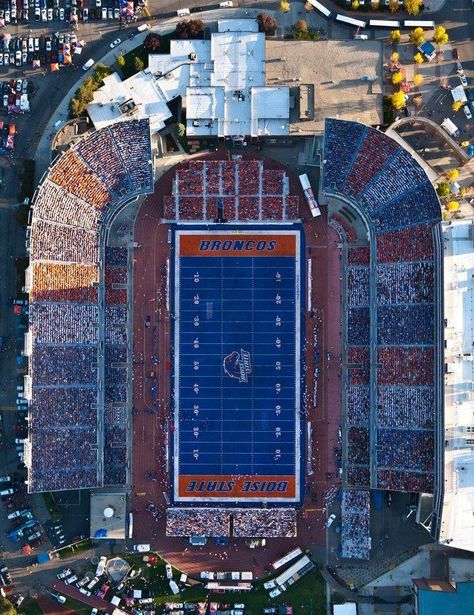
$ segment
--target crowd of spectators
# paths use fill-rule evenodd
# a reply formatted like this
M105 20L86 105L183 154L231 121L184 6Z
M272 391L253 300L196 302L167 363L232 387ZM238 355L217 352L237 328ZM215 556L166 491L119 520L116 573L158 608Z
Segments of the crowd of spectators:
M46 179L40 187L34 201L33 212L34 215L33 220L44 220L74 227L81 228L92 231L96 231L102 219L103 212L95 207L75 196L47 179Z
M369 429L366 427L349 427L347 430L347 456L354 465L369 465Z
M398 429L377 429L377 445L376 449L377 463L377 468L392 468L397 470L414 471L432 471L434 466L434 432L430 430Z
M324 191L338 193L356 200L359 206L370 218L377 232L395 231L404 227L417 225L421 222L440 221L440 208L436 194L423 169L411 155L388 137L378 131L355 122L327 119L325 125L324 154L325 162L322 181Z
M48 303L32 302L29 307L30 330L33 335L33 344L98 344L98 309L97 305L66 303Z
M72 262L84 264L98 264L98 233L80 228L68 226L56 223L52 223L40 220L34 221L34 231L31 235L30 246L30 258L35 261L55 261Z
M348 343L351 345L369 345L370 321L369 307L358 307L356 308L350 307L348 311Z
M400 146L396 142L378 130L368 129L366 135L359 148L351 169L346 179L347 187L352 190L355 195L360 195L373 178L377 175L398 150Z
M434 489L434 472L410 472L399 470L384 469L377 471L377 488L417 493L432 493Z
M435 409L434 388L400 387L381 386L377 388L377 427L392 427L422 429L433 429L435 424Z
M348 386L347 401L347 424L350 426L357 426L368 427L370 418L370 401L369 386L353 385Z
M368 385L370 373L369 367L370 359L368 348L360 347L349 347L348 350L349 378L349 385Z
M263 161L226 161L214 160L210 161L196 160L190 162L188 169L177 170L173 184L173 195L164 196L164 217L168 220L196 220L215 221L219 214L226 220L238 219L243 221L262 220L292 220L298 218L298 198L289 194L289 182L283 170L265 170Z
M138 120L128 120L123 122L119 122L109 127L112 136L116 146L126 167L127 171L135 186L135 190L143 192L151 192L153 189L153 175L152 156L150 132L150 125L148 119L140 119Z
M30 301L61 302L90 303L97 303L98 266L69 263L71 264L42 263L33 263L33 285L30 294Z
M429 223L405 228L398 231L376 235L377 255L377 260L379 263L398 262L429 261L433 259L433 244L432 227Z
M69 428L57 428L52 424L45 427L32 430L29 436L32 443L32 449L37 452L30 472L31 487L36 491L60 490L69 489L74 485L78 488L95 487L97 483L98 452L97 447L97 431L95 426L86 425Z
M230 536L231 530L231 512L227 510L214 508L210 509L169 508L168 508L166 512L166 535L180 537L198 536L213 537L226 537Z
M105 256L106 266L111 267L126 267L128 259L128 252L126 247L112 246L105 248Z
M30 405L30 423L29 428L35 431L43 428L47 429L53 426L57 428L69 428L89 426L94 427L97 421L97 409L93 408L97 401L97 390L94 386L75 387L44 387L35 387Z
M357 306L364 307L369 305L369 268L365 266L350 266L347 270L347 302L349 306Z
M349 265L355 265L368 266L370 263L370 247L355 246L353 247L349 247L347 252L348 256L347 259Z
M350 464L347 468L346 475L347 482L349 486L356 487L370 487L370 471L369 466L358 466Z
M412 305L402 305L380 306L377 311L377 343L380 345L408 345L412 344L416 345L420 344L428 345L433 344L434 336L434 306L431 304L414 304Z
M104 485L108 486L113 485L124 485L126 482L126 475L127 453L126 446L114 447L110 445L106 438L104 448Z
M97 346L80 346L76 345L66 346L52 346L40 345L35 347L32 357L32 371L35 385L39 386L58 385L82 385L93 384L97 382Z
M296 537L297 525L296 510L291 508L273 508L271 509L244 509L234 512L233 517L233 535L236 537L260 537L265 538L288 537Z
M103 185L99 178L92 172L80 158L74 149L70 149L54 164L48 175L49 180L57 184L67 192L78 197L84 201L99 209L107 208L108 204L112 201L112 197Z
M112 136L108 127L104 127L94 132L86 138L81 140L76 149L78 154L86 164L100 180L106 189L117 197L124 194L133 192L135 188L128 174L125 164L120 155L115 145L115 141Z
M352 165L352 161L367 132L367 128L358 123L340 120L326 119L325 124L324 151L324 158L326 162L323 169L323 189L329 189L334 186L339 191L344 189L346 175Z
M434 188L430 180L426 179L424 183L421 184L414 189L404 192L399 198L382 209L375 212L372 217L376 232L384 232L422 223L430 223L439 219L439 212L440 208L437 196Z
M114 405L106 402L104 405L104 485L124 485L126 481L127 446L126 433L126 408Z
M341 511L341 554L343 558L358 559L366 560L370 559L371 542L370 529L370 491L354 491L344 490L342 494Z
M434 351L433 347L379 347L377 353L378 370L377 371L377 381L379 385L385 385L426 386L433 386L434 368Z
M432 262L416 262L414 263L380 264L376 266L377 292L377 301L378 305L423 303L432 303L434 298L434 266Z

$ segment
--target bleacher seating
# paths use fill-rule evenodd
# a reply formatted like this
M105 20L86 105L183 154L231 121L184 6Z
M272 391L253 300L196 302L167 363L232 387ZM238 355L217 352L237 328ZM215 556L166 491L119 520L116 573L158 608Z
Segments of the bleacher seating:
M288 195L289 183L283 170L266 170L262 161L248 161L192 160L186 169L181 168L176 173L173 185L173 195L164 196L164 218L171 221L181 220L214 222L218 217L219 210L225 220L239 220L243 222L296 220L298 216L298 196Z
M99 373L99 244L103 215L123 197L153 190L153 176L149 122L133 120L91 133L53 163L34 200L31 230L29 239L31 280L29 315L33 346L30 368L32 383L29 436L33 444L31 464L29 468L29 486L30 490L72 489L101 486L102 478L98 473L98 458L102 454L97 441L97 428L102 412L98 406L98 382L103 380L106 400L116 404L127 401L127 368L117 368L111 364L127 362L127 247L106 247L105 252L105 374ZM104 484L118 484L125 482L126 442L116 447L109 447L111 430L105 424Z
M348 389L346 397L348 462L345 471L346 479L351 486L370 485L369 461L374 461L377 485L382 489L433 490L433 448L436 408L434 389L435 291L435 238L432 226L441 220L441 212L437 196L423 169L414 158L397 143L379 131L355 123L328 119L326 123L322 182L323 192L346 198L366 216L375 236L376 244L375 262L371 262L370 248L355 245L354 229L342 215L333 212L330 221L347 245L347 262L343 270L346 276ZM376 392L374 400L369 387L370 369L376 370ZM371 367L369 345L377 342L377 359ZM377 340L371 339L370 317L376 317ZM383 444L375 459L370 459L369 451ZM374 428L378 441L369 444L369 436ZM358 446L367 448L361 453Z
M344 558L370 560L371 539L370 524L370 491L348 491L344 490L342 493L341 512L341 556Z

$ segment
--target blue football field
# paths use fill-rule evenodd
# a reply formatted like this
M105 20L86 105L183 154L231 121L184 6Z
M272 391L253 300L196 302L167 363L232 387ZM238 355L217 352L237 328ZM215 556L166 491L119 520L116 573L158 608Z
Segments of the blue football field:
M255 238L249 242L249 255L233 246L231 231L222 231L225 247L232 246L229 253L220 250L201 256L198 248L182 249L186 235L194 235L192 240L209 237L205 231L178 231L175 238L174 353L174 377L175 409L174 434L174 500L178 502L274 501L291 503L299 500L300 482L300 263L298 231L250 231L244 235ZM263 246L268 232L279 241L279 233L293 236L294 250L281 250L275 255L253 249L253 245Z

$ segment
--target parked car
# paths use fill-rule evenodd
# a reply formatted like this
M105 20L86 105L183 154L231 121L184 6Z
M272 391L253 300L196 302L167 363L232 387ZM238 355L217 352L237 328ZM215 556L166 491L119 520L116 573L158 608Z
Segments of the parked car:
M116 47L122 42L120 38L118 38L116 39L110 43L110 48L112 49Z
M459 78L463 87L467 87L468 83L466 78L464 74L459 74Z
M173 574L171 565L168 563L166 563L165 567L167 580L168 579L172 579L173 578Z
M325 525L326 525L326 528L329 528L333 523L336 518L336 516L334 513L329 516Z
M470 110L468 105L466 103L463 108L464 113L467 119L472 119L472 114Z
M452 56L454 60L459 60L459 55L458 50L455 46L452 50Z

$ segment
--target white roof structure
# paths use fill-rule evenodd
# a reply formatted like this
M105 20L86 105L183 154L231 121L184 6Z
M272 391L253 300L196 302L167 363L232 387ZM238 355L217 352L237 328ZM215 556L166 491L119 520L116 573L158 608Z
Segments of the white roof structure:
M474 552L474 391L473 387L474 375L474 221L453 220L443 226L444 248L444 296L446 329L445 334L445 361L447 365L445 402L444 497L442 505L439 541L449 546Z
M152 133L159 131L165 126L165 120L171 116L165 96L159 87L156 79L153 74L148 71L143 71L123 81L116 72L104 79L104 86L95 92L93 100L87 107L89 115L97 130L116 122L132 119L142 119L149 118Z
M165 120L172 116L166 104L180 95L185 100L188 136L215 136L224 137L278 135L288 135L290 106L289 87L265 86L265 35L258 32L258 22L253 19L220 19L218 23L218 32L211 35L211 40L171 40L169 54L150 54L148 69L122 82L117 73L105 79L104 86L94 94L94 100L88 107L89 114L97 129L133 115L137 118L149 117L152 133L163 129ZM124 117L123 103L127 101L133 101L133 110L127 109Z

